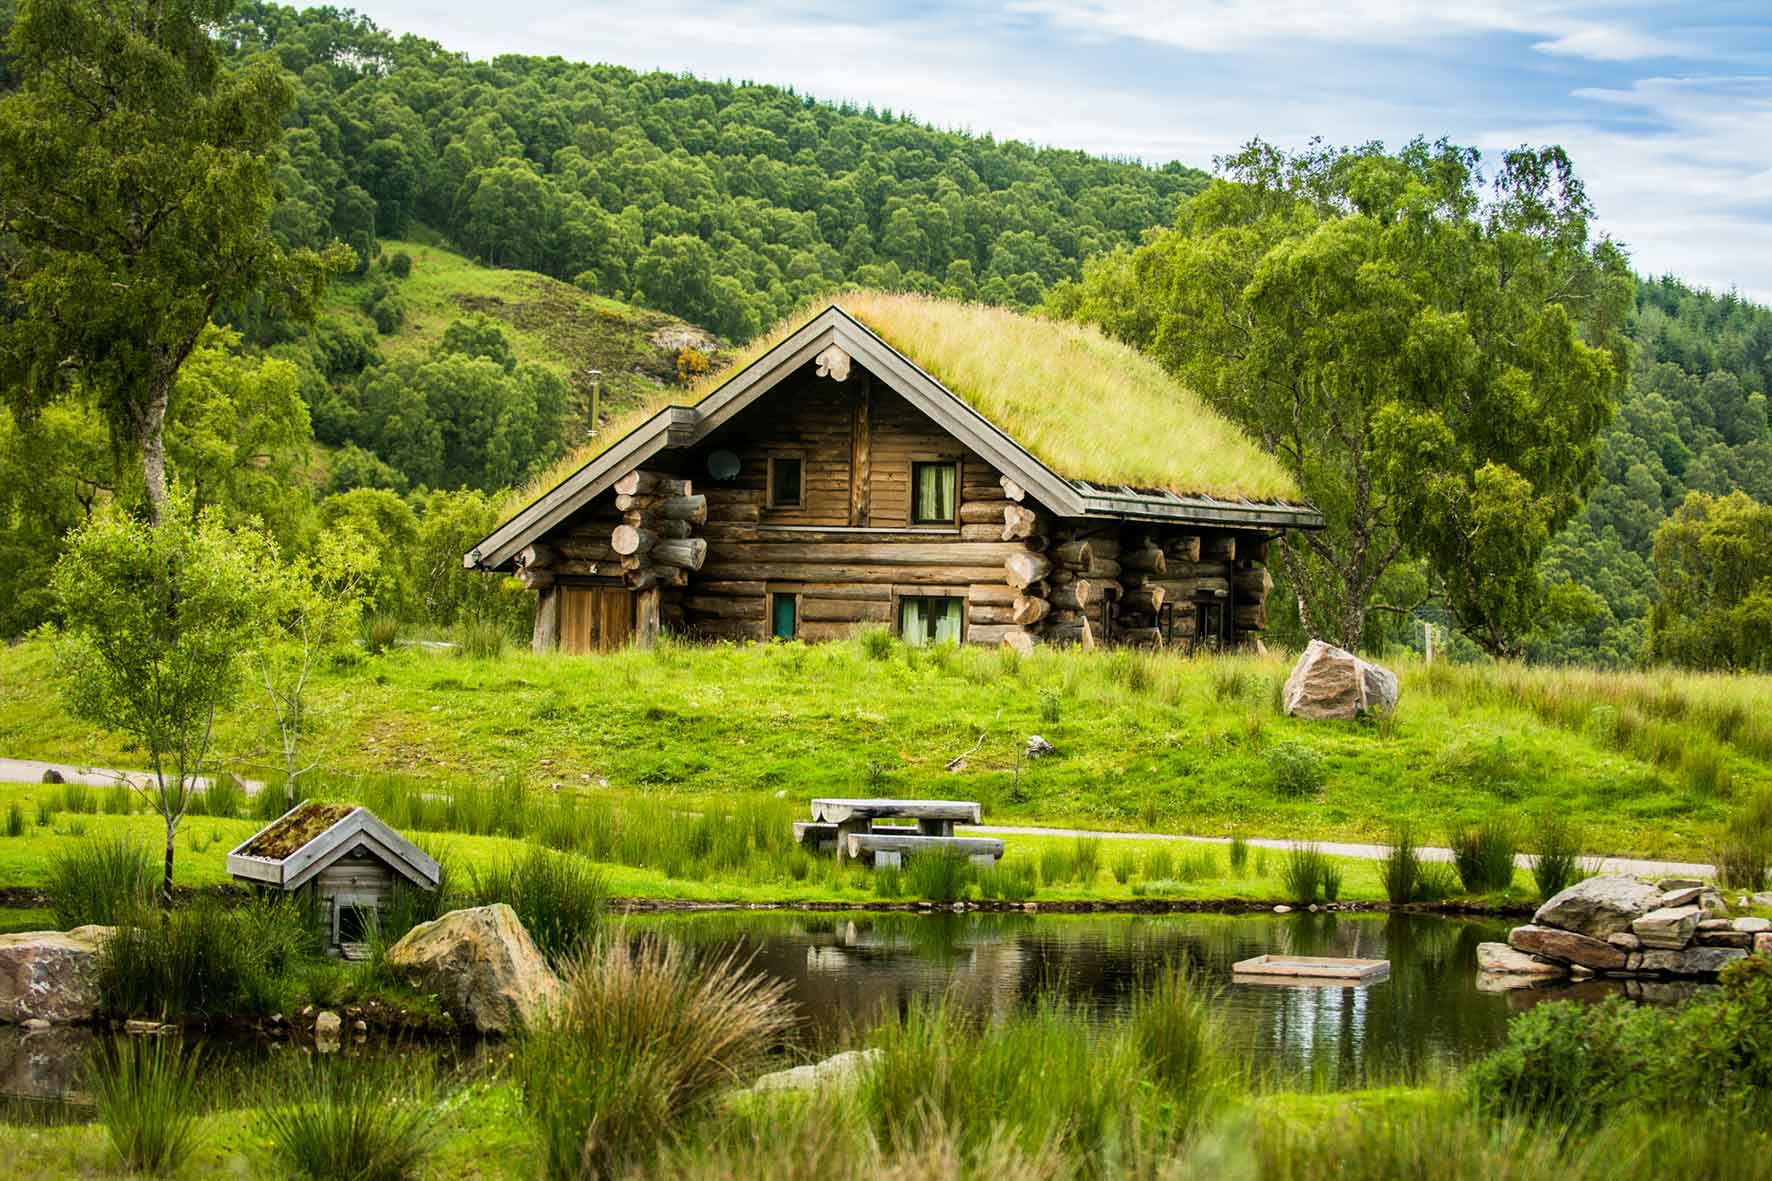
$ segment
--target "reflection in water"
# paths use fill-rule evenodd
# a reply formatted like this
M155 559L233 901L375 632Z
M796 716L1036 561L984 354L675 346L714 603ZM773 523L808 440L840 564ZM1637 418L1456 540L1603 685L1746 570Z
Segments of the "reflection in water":
M751 913L656 916L629 919L629 932L654 931L688 945L699 957L749 956L754 967L785 980L804 1017L794 1054L817 1057L862 1039L884 1012L903 1012L914 998L943 995L977 1012L1002 1013L1048 989L1059 990L1077 1011L1097 1020L1125 1010L1143 974L1170 961L1189 963L1218 994L1216 1005L1233 1052L1268 1078L1338 1087L1417 1079L1478 1056L1501 1042L1509 1015L1547 998L1597 999L1622 989L1598 981L1525 993L1487 994L1476 988L1475 947L1505 935L1505 921L1374 914L1087 916ZM92 1118L82 1092L85 1061L101 1035L80 1028L27 1032L0 1025L0 1122ZM199 1040L208 1103L223 1106L251 1101L310 1049L284 1042L235 1037ZM1262 953L1389 959L1389 978L1367 986L1295 986L1232 980L1231 964ZM460 1078L491 1069L506 1050L500 1043L397 1044L375 1038L345 1048L348 1055L399 1056ZM1632 981L1633 994L1651 1002L1686 999L1690 985L1652 993Z

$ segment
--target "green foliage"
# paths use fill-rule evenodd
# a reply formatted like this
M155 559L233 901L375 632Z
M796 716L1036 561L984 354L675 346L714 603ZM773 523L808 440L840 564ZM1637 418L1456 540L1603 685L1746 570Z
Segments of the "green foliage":
M1249 858L1249 847L1247 839L1239 835L1231 838L1228 848L1228 861L1232 872L1238 876L1242 875L1247 869Z
M1212 1013L1217 996L1185 962L1167 962L1141 981L1133 999L1128 1023L1147 1077L1169 1094L1193 1101L1218 1082L1224 1069L1218 1053L1222 1038Z
M1330 868L1329 858L1315 844L1295 844L1287 850L1281 871L1281 884L1287 898L1299 904L1309 904L1317 901L1319 894L1324 892ZM1337 871L1336 883L1339 891L1339 872Z
M1322 789L1326 778L1326 773L1321 756L1312 748L1301 742L1288 740L1271 744L1267 749L1266 758L1270 778L1274 791L1283 798L1300 798L1314 795Z
M269 1167L309 1179L350 1177L359 1181L401 1181L414 1175L433 1150L442 1133L434 1097L424 1077L397 1061L375 1064L361 1063L336 1056L323 1056L293 1061L260 1107L254 1130L269 1144Z
M1623 373L1624 325L1632 282L1616 245L1588 240L1589 204L1562 149L1508 151L1486 192L1475 151L1417 140L1393 156L1377 146L1284 153L1257 140L1224 164L1226 176L1184 207L1174 229L1090 264L1084 282L1056 290L1050 306L1148 350L1280 459L1330 523L1325 534L1280 543L1281 565L1307 612L1306 630L1352 649L1363 639L1366 607L1401 544L1428 561L1457 625L1489 652L1514 652L1541 599L1535 567L1552 531L1572 516Z
M263 533L229 530L211 509L191 518L188 499L176 496L156 529L114 511L97 515L74 534L51 579L66 626L58 651L64 696L71 713L113 732L145 754L156 774L149 801L165 820L167 851L165 890L171 891L172 843L192 796L192 781L209 755L215 713L233 703L240 691L242 656L259 638L263 576L277 561Z
M756 1069L766 1052L794 1021L784 984L751 972L734 957L697 967L676 943L619 937L599 943L566 971L567 1000L561 1011L523 1035L517 1049L516 1078L541 1143L548 1177L589 1178L618 1175L657 1152L676 1125L706 1110L715 1094Z
M903 876L904 889L913 897L942 904L952 903L963 897L974 876L970 862L963 856L938 853L926 853L909 857Z
M1534 849L1532 872L1535 886L1541 898L1548 899L1585 876L1583 868L1580 830L1560 816L1550 815L1539 818L1533 827Z
M1693 491L1654 534L1653 561L1660 596L1651 618L1649 656L1691 668L1772 670L1772 505L1760 504L1738 490L1719 498Z
M511 906L545 957L557 964L566 962L597 936L606 908L609 890L605 875L584 857L532 848L520 859L513 859L483 874L471 874L470 891L477 906L503 902Z
M198 1123L201 1115L198 1087L200 1055L174 1039L155 1037L103 1041L90 1061L89 1086L102 1124L127 1169L158 1175L178 1169L203 1140Z
M1448 833L1448 843L1453 853L1453 864L1466 892L1472 894L1501 893L1511 887L1516 868L1515 856L1517 845L1515 827L1504 817L1495 814L1477 825L1456 825Z
M497 659L503 655L510 638L506 629L498 621L474 617L465 619L457 626L456 633L457 652L466 657L476 659Z
M5 834L10 837L18 837L23 835L26 827L23 807L18 801L14 800L8 803L5 820Z
M1380 863L1380 876L1388 900L1396 905L1417 901L1422 866L1412 828L1404 824L1394 827L1389 837L1385 854Z
M277 898L230 910L208 901L141 917L136 923L120 927L100 948L96 980L103 1009L114 1016L204 1020L268 1015L285 1007L297 968L322 959L321 916L313 904L297 898Z
M150 907L156 866L149 850L121 836L109 840L84 841L56 854L50 866L49 887L56 924L62 931L89 924L116 926L136 921Z
M1718 836L1714 857L1719 881L1728 888L1752 891L1772 888L1772 790L1761 789L1749 795L1735 806Z

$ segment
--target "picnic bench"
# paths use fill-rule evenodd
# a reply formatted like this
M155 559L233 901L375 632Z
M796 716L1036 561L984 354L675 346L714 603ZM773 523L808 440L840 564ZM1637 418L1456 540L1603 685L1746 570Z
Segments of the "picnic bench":
M795 838L820 852L834 852L838 860L855 859L879 868L900 866L905 856L929 851L967 857L981 865L993 864L1003 855L1004 843L999 839L954 836L955 823L979 824L983 815L979 803L970 801L822 798L811 801L812 820L794 823ZM879 823L884 821L914 821L914 825Z

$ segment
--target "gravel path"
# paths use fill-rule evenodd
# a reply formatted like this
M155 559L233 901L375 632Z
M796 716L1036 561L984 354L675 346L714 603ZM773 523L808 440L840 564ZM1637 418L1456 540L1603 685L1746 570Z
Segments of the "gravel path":
M118 782L119 772L44 761L0 758L0 782L40 783L44 772L52 768L60 772L67 781L97 786L113 786ZM1180 834L1103 831L1069 828L989 825L963 828L966 833L985 836L1078 836L1111 839L1162 839L1228 845L1230 838L1204 837ZM1704 864L1614 857L1594 858L1598 872L1650 876L1713 876L1713 867ZM1335 855L1375 859L1386 855L1384 845L1341 842L1316 842L1323 852ZM1294 842L1280 839L1248 838L1250 846L1281 850L1289 849ZM1447 848L1421 847L1418 852L1426 860L1450 861L1453 855ZM247 794L254 794L264 785L257 781L245 780ZM1530 868L1530 858L1523 854L1515 859L1522 868ZM132 779L145 780L143 773L131 772ZM207 778L198 781L207 787Z

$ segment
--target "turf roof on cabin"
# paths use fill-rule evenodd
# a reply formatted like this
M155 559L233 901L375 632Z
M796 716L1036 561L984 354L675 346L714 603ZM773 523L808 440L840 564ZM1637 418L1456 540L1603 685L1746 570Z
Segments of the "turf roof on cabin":
M288 857L353 812L357 806L352 804L309 801L302 804L257 834L242 851L242 855L279 861Z
M1002 308L908 294L866 290L837 295L831 301L929 374L1062 477L1110 487L1125 484L1141 491L1164 490L1180 495L1295 503L1303 499L1290 475L1243 432L1166 373L1154 360L1084 324L1040 319ZM668 404L697 405L815 316L820 306L797 313L734 353L722 369L698 381L687 393L654 401L609 424L594 443L574 452L506 505L506 519Z

